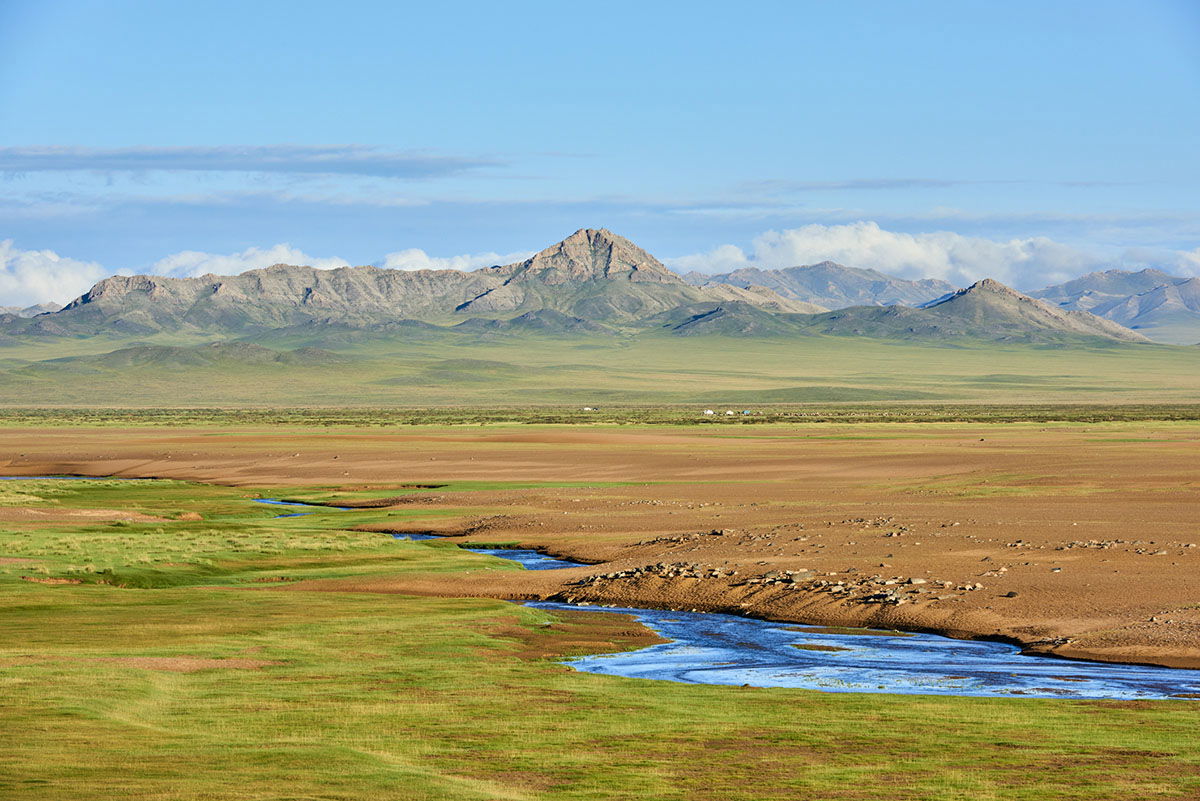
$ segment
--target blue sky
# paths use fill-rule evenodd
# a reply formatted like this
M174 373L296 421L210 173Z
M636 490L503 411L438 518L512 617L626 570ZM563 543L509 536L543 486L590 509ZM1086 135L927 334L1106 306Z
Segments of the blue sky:
M908 275L937 275L961 281L987 273L1029 288L1096 267L1156 264L1190 274L1200 270L1200 5L1192 0L1055 2L729 2L487 3L130 2L126 0L0 0L0 241L0 302L73 292L94 275L119 271L195 272L213 266L233 272L281 252L323 263L471 266L541 248L580 227L610 227L678 267L779 266L830 257Z

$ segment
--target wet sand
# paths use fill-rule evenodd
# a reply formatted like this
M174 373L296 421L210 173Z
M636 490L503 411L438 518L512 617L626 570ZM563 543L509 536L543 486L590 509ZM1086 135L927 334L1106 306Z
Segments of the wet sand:
M966 424L666 428L467 427L415 429L4 429L0 447L0 473L169 477L253 488L324 484L362 490L451 481L565 482L632 482L623 486L459 491L429 488L401 507L405 511L463 509L459 518L406 519L395 528L459 535L474 542L506 542L593 564L564 571L475 571L472 575L384 577L287 585L286 590L361 591L583 601L631 606L729 611L808 624L894 628L1000 639L1061 656L1200 668L1200 424L1139 423L1118 425Z

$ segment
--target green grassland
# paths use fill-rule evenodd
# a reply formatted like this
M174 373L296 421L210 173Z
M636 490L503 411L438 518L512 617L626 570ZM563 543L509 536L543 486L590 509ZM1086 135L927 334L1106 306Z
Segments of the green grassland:
M251 347L245 343L194 352L190 341L159 337L142 344L93 338L14 343L0 349L0 406L185 407L189 406L409 407L558 405L769 404L1061 403L1114 404L1195 402L1200 396L1200 348L1153 345L1028 345L964 341L927 343L813 335L773 338L638 336L561 337L499 334L491 336L388 337L346 341L277 335Z
M587 631L622 647L629 622L581 612L560 616L495 601L282 590L292 579L422 571L515 570L515 565L434 541L406 542L344 528L404 516L395 510L323 511L297 518L274 518L284 509L251 503L253 497L284 494L177 482L24 480L0 482L0 510L120 509L151 517L137 521L62 523L49 518L0 524L0 797L16 799L438 799L869 799L895 797L918 801L1039 799L1194 798L1200 795L1200 712L1191 701L1125 703L840 694L675 684L575 673L557 660L581 649ZM285 493L335 501L326 490L314 487ZM466 505L475 486L452 487ZM44 584L29 580L71 579L79 584Z

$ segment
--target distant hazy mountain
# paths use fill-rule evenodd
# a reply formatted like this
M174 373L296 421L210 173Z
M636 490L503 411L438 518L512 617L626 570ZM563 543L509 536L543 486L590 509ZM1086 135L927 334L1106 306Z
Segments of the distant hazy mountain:
M1153 268L1135 272L1116 270L1092 273L1063 284L1049 287L1031 294L1067 309L1089 311L1138 331L1157 341L1178 344L1200 343L1200 301L1197 279L1185 279Z
M0 306L0 315L10 315L21 318L31 318L40 314L54 312L60 310L62 305L51 302L46 302L25 307L15 306Z
M805 314L812 314L828 311L828 307L795 299L787 298L768 288L758 285L752 285L741 287L719 282L709 282L700 286L707 296L714 299L747 305L772 311Z
M1125 298L1110 301L1093 308L1094 313L1138 331L1157 341L1179 344L1191 344L1200 343L1200 278L1191 278L1160 286L1145 292Z
M900 306L880 307L855 307L813 316L805 327L812 331L829 334L865 336L879 338L938 340L964 338L1000 341L1059 342L1088 338L1147 343L1146 338L1117 324L1086 312L1067 311L1022 294L992 279L985 279L922 308Z
M1177 282L1184 279L1159 270L1148 268L1140 271L1111 270L1090 273L1070 281L1028 293L1033 297L1073 310L1091 311L1096 307L1165 285Z
M774 270L749 267L718 275L690 273L685 278L695 285L716 282L742 287L757 285L771 289L785 297L834 309L867 305L917 305L953 292L955 287L947 282L935 279L909 280L897 278L871 269L850 268L831 261L816 264Z
M690 284L630 241L603 229L584 229L522 262L472 271L399 271L360 266L329 270L283 264L238 275L179 279L144 276L108 278L60 311L27 319L0 319L0 345L10 346L35 337L98 335L142 340L162 334L171 346L178 337L244 340L274 347L340 347L374 341L430 343L530 336L601 338L656 333L684 336L771 337L828 334L939 341L957 338L1035 342L1061 342L1102 339L1143 342L1143 336L1085 312L1064 310L986 280L957 292L941 281L903 281L869 270L856 270L829 263L778 271L745 270L729 274L736 283ZM277 351L162 350L162 339L152 345L118 351L112 358L142 365L157 359L206 364L231 358L277 360ZM1194 287L1155 304L1149 298L1129 315L1189 307L1195 295ZM831 305L859 304L834 312L796 296L800 291L817 292ZM895 303L924 300L938 294L941 298L918 309ZM763 282L772 281L793 296L785 297Z

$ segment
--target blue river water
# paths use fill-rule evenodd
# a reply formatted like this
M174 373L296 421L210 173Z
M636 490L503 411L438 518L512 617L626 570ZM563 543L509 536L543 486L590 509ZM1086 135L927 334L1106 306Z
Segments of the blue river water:
M578 671L624 677L719 685L800 688L837 692L1080 699L1154 699L1200 697L1200 671L1068 660L1022 654L1017 647L1003 643L957 640L935 635L885 631L826 629L722 614L590 606L588 610L630 615L670 641L631 652L578 657L565 663ZM514 561L533 571L580 567L581 563L551 557L533 550L470 548L473 552ZM578 609L577 605L549 602L526 602L527 606L545 610ZM258 503L295 507L313 505L276 499L254 499ZM397 539L434 539L437 534L396 534ZM0 479L88 477L4 477Z
M560 559L546 555L534 550L487 548L467 548L465 549L475 553L494 556L519 563L529 570L548 570L568 568L583 566L583 563Z
M332 507L319 504L296 501L288 501L280 499L270 498L255 498L252 502L263 504L290 507L295 507L310 508L316 510L324 510L351 511L354 507ZM276 518L286 518L299 517L313 514L313 512L297 512L277 515Z
M935 635L887 631L828 629L721 614L589 606L589 610L627 614L671 641L636 651L580 657L566 662L574 669L590 673L681 682L740 686L801 688L837 692L1094 699L1159 699L1200 693L1200 671L1068 660L1022 654L1019 648L1003 643L952 639ZM577 567L582 564L526 550L469 549L517 562L535 570ZM542 609L578 609L577 605L549 602L526 602L527 606Z
M624 608L596 610L629 614L670 641L633 652L579 657L566 663L579 671L626 677L721 685L800 688L838 692L1092 699L1159 699L1200 694L1200 671L1068 660L1022 654L1016 646L992 642L957 640L934 635L867 631L851 634L822 631L818 628L727 615ZM579 608L562 603L528 602L528 606L550 610Z

